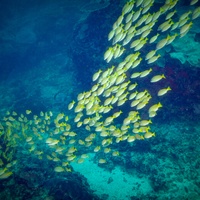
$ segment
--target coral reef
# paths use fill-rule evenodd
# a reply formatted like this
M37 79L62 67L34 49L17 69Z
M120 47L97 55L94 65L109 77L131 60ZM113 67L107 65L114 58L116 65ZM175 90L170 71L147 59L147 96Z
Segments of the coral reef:
M194 198L199 195L199 160L197 156L199 152L199 138L192 140L191 134L198 135L199 127L196 123L198 119L198 103L199 97L196 93L199 87L198 71L193 70L197 74L189 75L191 71L180 70L180 64L199 66L199 54L194 53L194 44L199 46L198 35L192 31L193 25L200 14L200 8L192 5L198 2L191 0L191 6L181 14L176 15L179 1L166 0L164 4L147 0L127 1L122 8L110 11L118 15L114 21L109 18L112 14L104 16L114 4L112 1L83 1L77 0L65 5L62 1L57 4L52 3L39 9L40 17L34 15L34 9L22 20L30 25L24 27L17 25L22 18L12 19L10 24L1 34L4 44L10 46L4 53L4 57L9 52L15 53L18 46L24 46L18 49L21 56L26 56L37 47L41 47L41 51L32 53L22 70L14 69L9 74L11 89L7 91L3 86L2 102L5 106L1 109L0 134L0 162L1 198L7 198L36 199L109 199L119 198L140 199ZM51 18L59 18L54 28L49 20L39 38L34 21L39 26L44 26L47 22L39 19L47 14ZM100 30L104 32L112 24L112 28L107 36L108 42L101 44ZM31 62L36 63L39 69L33 68L21 73ZM182 47L184 42L190 42L190 52ZM168 60L169 55L174 58L178 58L182 63L177 62L178 70L174 60ZM187 118L180 116L183 112L188 114L187 119L192 121L176 122ZM122 188L122 192L116 193L117 183ZM33 62L40 53L43 60ZM106 22L106 17L109 24L94 23L99 20ZM75 31L62 31L64 26ZM13 27L15 34L6 34ZM157 67L160 59L164 68ZM63 45L63 37L70 42ZM72 19L64 23L65 16ZM97 50L97 56L93 55L93 50ZM81 24L86 18L88 23ZM110 191L104 192L109 185ZM51 40L51 49L47 44ZM68 57L62 56L67 52ZM54 55L61 49L61 53ZM41 35L45 36L44 42ZM197 154L193 153L195 148ZM56 34L61 31L61 35ZM106 46L106 50L101 58ZM164 65L174 65L169 67ZM163 98L168 94L168 98ZM172 119L175 124L171 124ZM98 182L103 179L103 183ZM81 174L77 173L79 169Z
M199 42L194 41L195 35L194 33L189 33L191 34L188 34L184 37L174 42L173 45L172 45L175 51L176 52L170 52L171 59L172 58L178 59L181 63L181 64L185 64L190 66L193 67L199 67L200 65L199 53L200 54L199 48L195 48L200 45ZM183 45L186 44L188 45Z

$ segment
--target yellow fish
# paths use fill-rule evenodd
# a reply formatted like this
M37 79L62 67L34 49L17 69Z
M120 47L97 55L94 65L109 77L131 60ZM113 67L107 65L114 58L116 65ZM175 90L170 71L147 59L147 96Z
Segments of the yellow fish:
M57 167L55 167L54 170L56 172L64 172L65 171L63 167L59 166Z
M159 90L157 95L160 96L164 95L165 94L172 89L169 87L168 87L160 90Z
M30 110L26 110L26 114L28 115L32 113L32 111Z
M107 163L106 162L106 160L104 159L99 159L98 163L101 164Z
M157 82L162 79L165 78L166 78L164 74L160 75L156 75L153 77L152 78L150 82L153 82L151 83L156 82Z
M0 175L0 179L5 179L12 175L14 173L10 172L4 172L4 173Z

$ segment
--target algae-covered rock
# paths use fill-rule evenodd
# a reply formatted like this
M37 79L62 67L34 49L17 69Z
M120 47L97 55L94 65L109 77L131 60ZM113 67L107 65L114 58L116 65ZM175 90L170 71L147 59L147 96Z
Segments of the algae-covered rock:
M200 43L195 41L194 39L196 34L192 33L188 34L182 38L173 42L173 44L172 44L175 51L171 53L170 54L171 57L174 58L178 59L182 64L185 64L187 62L192 66L198 67L199 65L200 67L200 56L199 58L200 52L200 48L198 48L200 45Z

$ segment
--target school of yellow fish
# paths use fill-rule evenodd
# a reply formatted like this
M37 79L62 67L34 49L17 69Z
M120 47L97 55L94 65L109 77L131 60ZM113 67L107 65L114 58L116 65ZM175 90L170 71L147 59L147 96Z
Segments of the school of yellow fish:
M158 82L165 79L165 74L156 74L151 67L151 64L156 62L161 57L159 50L172 43L176 39L185 36L193 25L193 21L200 16L200 7L194 6L199 0L190 0L191 9L179 16L175 14L178 0L166 0L164 4L156 12L150 13L151 9L154 5L154 0L131 0L126 3L122 9L122 13L114 23L112 29L108 35L108 40L112 45L104 52L104 59L106 62L106 70L100 70L93 75L92 80L94 83L91 90L80 93L68 106L68 112L73 112L69 114L61 113L55 115L51 111L47 112L40 112L40 116L34 115L31 110L26 110L24 114L19 114L14 111L8 111L0 124L0 179L5 179L12 175L12 169L17 162L15 155L17 148L23 147L28 153L40 159L48 159L49 161L56 162L55 172L71 172L70 162L83 163L85 159L88 159L88 153L93 152L99 154L99 164L105 164L113 156L121 156L115 144L122 142L127 142L131 145L136 140L141 140L153 137L155 133L151 131L152 118L155 117L158 111L162 106L161 102L162 96L169 92L171 88L167 86L156 91L154 95L150 93L150 89L159 87ZM144 84L144 81L148 81L148 85Z

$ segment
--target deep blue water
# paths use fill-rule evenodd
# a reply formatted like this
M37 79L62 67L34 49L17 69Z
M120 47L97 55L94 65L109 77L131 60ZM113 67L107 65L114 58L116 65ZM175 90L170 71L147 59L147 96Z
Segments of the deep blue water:
M138 111L141 120L149 119L148 110L151 105L161 102L162 106L152 120L151 131L156 133L156 137L137 139L131 144L126 140L116 143L111 130L109 135L104 138L95 130L95 126L90 126L91 130L87 130L87 123L79 128L74 121L77 113L72 110L68 110L68 106L74 99L78 104L77 97L80 93L90 91L94 84L92 77L100 68L103 72L115 65L115 70L108 77L114 73L118 64L135 51L127 45L123 55L119 58L113 59L108 63L104 60L104 53L113 44L108 39L108 35L119 16L126 1L114 1L110 0L94 1L69 0L49 1L13 1L1 1L0 6L0 98L0 148L0 169L14 173L7 178L0 180L0 199L108 199L114 198L107 193L99 195L100 192L95 192L84 174L75 170L70 165L63 167L63 162L67 162L66 154L70 147L75 146L78 150L75 154L75 162L79 162L82 154L94 153L94 148L99 145L106 149L102 144L103 139L112 139L111 151L119 151L121 156L115 157L110 153L106 154L103 150L95 154L92 162L110 172L117 167L130 174L134 172L137 177L149 179L152 191L143 194L140 186L126 197L125 193L123 199L185 199L198 200L200 195L200 162L199 158L200 130L200 77L199 37L200 31L198 27L200 23L199 18L193 20L191 15L189 21L193 21L193 25L190 31L182 38L177 37L175 41L160 50L161 58L152 64L148 65L144 58L148 52L155 49L157 43L147 44L139 50L143 62L136 68L127 70L125 82L138 83L137 92L147 90L151 97L148 101L148 106ZM121 110L122 114L112 125L119 129L130 111L137 111L136 107L130 107L131 101L127 100L125 104L121 106L114 104L110 113L104 113L98 122L105 123L106 118ZM198 7L198 3L191 7L187 1L180 1L175 8L177 12L172 18L175 23L181 15L189 10L193 10ZM159 41L169 34L179 33L180 29L165 32L157 31L158 26L165 21L163 14L152 28L149 39L160 32ZM140 72L152 68L151 74L143 78L130 79L131 75L136 72ZM190 52L184 51L185 42L184 38L188 38L189 43L194 44L193 53L197 56L193 59ZM76 142L72 145L73 136L65 136L66 123L70 123L71 131L76 133ZM150 83L151 78L159 74L164 74L166 78L154 84ZM156 95L159 90L168 86L172 89L167 94L160 97ZM69 122L62 117L58 128L55 120L59 112L69 117ZM86 140L84 145L79 144L79 140L83 140L93 133L97 134L90 144ZM151 14L158 11L163 4L158 2L149 10ZM170 55L174 53L182 53L186 61L182 63L180 57L174 58ZM46 142L49 137L59 141L56 145L51 146ZM90 115L84 110L82 120L97 116L98 114ZM132 135L131 129L137 126L133 124L129 125L130 130L124 134L128 137ZM105 96L99 94L100 106L106 100ZM98 163L100 158L105 158L108 162L102 165ZM59 173L54 169L61 165L65 170ZM62 153L58 153L58 148L63 148ZM53 117L48 113L52 111ZM32 112L27 115L27 110ZM135 36L135 40L141 36ZM145 135L139 131L139 135ZM119 199L117 193L115 199ZM57 128L59 133L55 134ZM18 115L13 114L14 110Z

